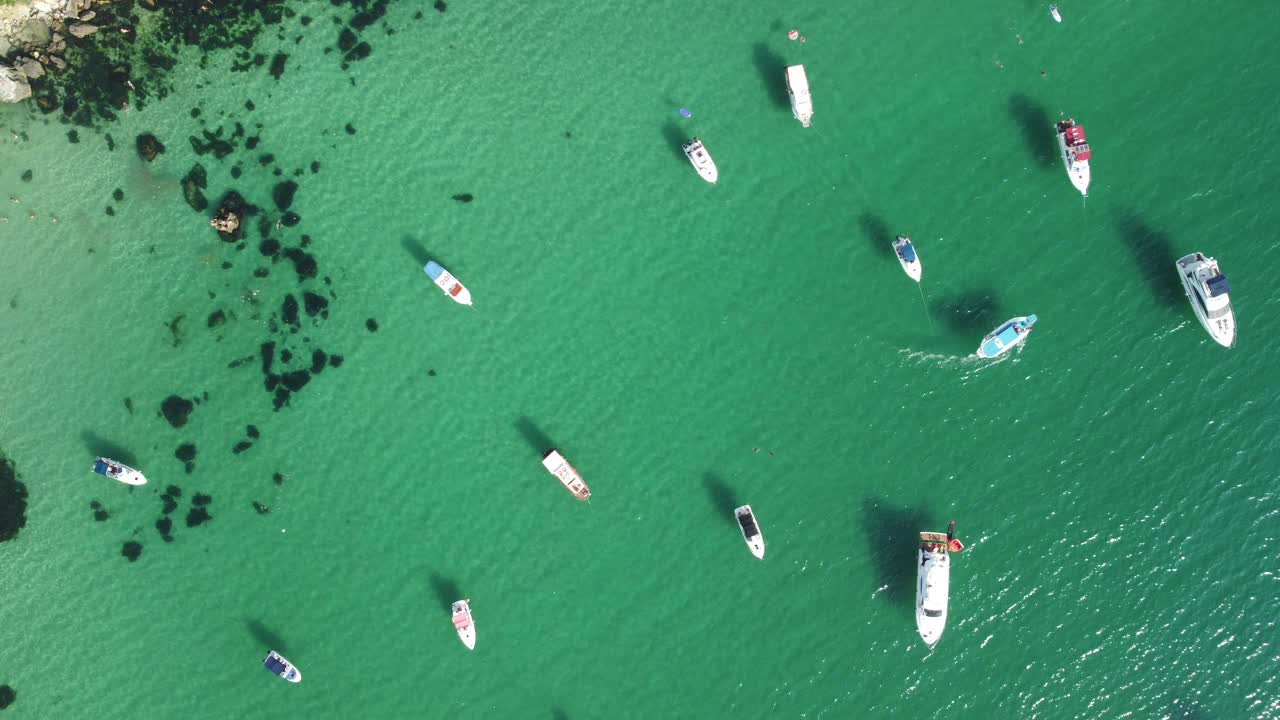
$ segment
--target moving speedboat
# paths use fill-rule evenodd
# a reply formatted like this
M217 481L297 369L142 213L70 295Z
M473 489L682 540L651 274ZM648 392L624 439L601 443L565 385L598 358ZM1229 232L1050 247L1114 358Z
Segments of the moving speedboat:
M940 639L946 623L949 587L949 534L929 532L920 532L917 561L916 622L918 632L931 650Z
M794 117L801 122L802 126L806 128L810 127L813 110L810 92L804 66L800 64L786 67L786 80Z
M681 146L687 157L703 179L714 184L718 179L718 171L714 162L698 137L694 138Z
M1023 317L1016 317L1007 321L985 337L977 353L980 358L993 358L1003 354L1024 341L1038 319L1036 314Z
M765 551L765 544L752 510L749 504L736 508L734 512L745 542L753 555L758 559L763 559Z
M146 484L147 480L140 472L122 463L102 457L97 457L92 468L93 472L131 486L138 486Z
M274 674L292 683L299 683L302 678L300 671L293 665L276 651L272 650L263 661L263 666Z
M470 292L459 281L440 265L434 261L429 261L424 267L424 271L441 290L454 301L468 306L472 305Z
M576 471L555 448L547 450L543 457L542 463L547 470L560 481L565 488L579 500L588 500L591 494L587 485Z
M922 272L922 265L908 236L899 235L892 244L896 255L905 273L919 284L921 280Z
M1074 120L1068 119L1056 123L1057 137L1066 170L1069 177L1074 187L1086 197L1090 179L1090 171L1089 160L1091 156L1090 146L1087 144L1083 127L1076 124Z
M453 624L461 641L470 650L474 650L476 639L476 632L469 604L469 599L464 599L452 603L452 618Z
M1197 317L1214 340L1224 347L1233 347L1236 336L1236 325L1229 297L1230 288L1226 276L1221 273L1216 260L1198 251L1181 258L1176 263L1184 288Z
M1062 18L1060 14L1056 5L1050 4L1050 13L1054 20L1060 23L1062 22Z

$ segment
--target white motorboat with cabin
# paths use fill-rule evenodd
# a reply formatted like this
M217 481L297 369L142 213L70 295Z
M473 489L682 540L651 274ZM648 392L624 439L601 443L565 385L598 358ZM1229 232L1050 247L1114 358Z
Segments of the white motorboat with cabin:
M97 457L92 468L93 472L128 485L135 486L145 485L147 481L142 473L122 463L103 457Z
M1236 324L1229 297L1230 288L1226 276L1222 274L1216 260L1196 251L1179 259L1176 264L1186 293L1196 315L1202 325L1215 341L1225 347L1233 347L1236 337Z
M735 509L734 513L745 542L753 555L758 559L763 559L765 552L765 543L752 509L749 505L744 505Z
M1058 9L1056 5L1052 4L1050 6L1050 13L1052 17L1056 22L1060 23L1062 22L1062 18Z
M429 261L424 267L425 274L449 297L458 303L470 306L472 302L469 290L459 281L440 265L434 261Z
M813 109L809 86L804 66L800 64L786 67L786 81L794 117L801 122L802 126L806 128L810 127Z
M921 262L909 237L904 235L898 235L892 244L896 255L904 271L910 278L919 283L922 276L922 267Z
M1087 197L1088 187L1090 183L1090 171L1089 160L1091 156L1091 149L1086 141L1084 128L1071 119L1058 121L1056 128L1058 142L1068 176L1074 187Z
M591 494L589 488L578 473L555 448L550 448L543 456L542 463L547 470L560 481L565 488L575 497L580 500L588 500Z
M300 671L292 664L277 652L272 649L263 661L264 667L276 675L292 683L299 683L302 678Z
M452 603L452 622L459 637L463 644L470 650L474 650L476 639L476 632L469 604L469 599L464 599Z
M993 358L1003 354L1025 341L1035 323L1038 319L1037 315L1032 315L1012 318L998 327L984 338L976 355L982 358Z
M694 138L681 146L686 156L702 178L706 181L715 184L718 179L718 171L716 165L698 137Z
M917 630L924 641L931 649L937 644L945 628L948 607L950 550L947 533L921 532L918 548L917 564L916 613Z

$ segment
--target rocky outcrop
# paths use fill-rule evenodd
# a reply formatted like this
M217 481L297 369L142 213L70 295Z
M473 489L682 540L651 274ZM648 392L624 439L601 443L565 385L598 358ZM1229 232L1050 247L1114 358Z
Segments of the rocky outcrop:
M65 50L66 44L63 31L79 39L89 37L98 31L100 27L87 23L97 15L89 9L95 0L29 0L12 4L0 4L0 102L17 102L32 96L27 80L41 77L49 70L64 70L68 65L58 54Z
M31 96L31 90L25 74L14 68L6 66L0 66L0 102L18 102Z
M75 23L68 27L68 32L73 36L77 38L84 38L97 32L99 28L91 24L83 23Z

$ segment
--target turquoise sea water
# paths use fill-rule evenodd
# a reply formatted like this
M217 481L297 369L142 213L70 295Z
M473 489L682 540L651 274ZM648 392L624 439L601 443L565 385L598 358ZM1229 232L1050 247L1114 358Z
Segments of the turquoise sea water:
M0 681L17 692L5 718L1280 718L1277 653L1277 318L1274 181L1280 168L1273 32L1280 5L1064 4L1061 26L1033 1L906 8L878 3L478 3L456 0L443 12L404 2L363 32L374 52L344 72L331 48L352 10L314 2L255 40L254 52L290 54L283 76L228 72L233 53L185 50L168 94L67 142L67 126L26 106L0 108L0 206L0 444L30 491L26 528L0 547ZM274 223L273 184L294 178L299 224L270 235L314 255L320 271L308 281L260 254L256 226L238 251L185 204L178 182L198 160L207 168L210 201L235 188ZM914 538L954 519L969 549L954 560L948 629L931 654L913 628ZM1231 279L1240 342L1224 351L1203 333L1181 293L1172 260L1195 249L1216 256ZM343 356L275 412L258 355L268 341L305 369L315 349ZM1085 124L1094 150L1092 193L1085 205L1061 170L1050 126L1061 111ZM982 336L1002 319L1036 312L1041 322L1023 350L995 363L971 358ZM195 155L186 137L239 122L261 143L220 160ZM545 445L556 444L592 485L592 503L576 503L538 464ZM815 98L814 128L802 130L785 105L782 66L804 62ZM95 452L129 456L152 482L134 492L87 472ZM472 288L474 309L452 305L420 273L425 257L436 258ZM752 560L731 521L734 504L752 503L769 545L764 563ZM718 186L702 184L679 152L678 141L699 134L721 168ZM887 246L897 231L912 235L924 263L923 302ZM283 299L322 292L329 318L303 316L295 334L279 321ZM447 604L472 599L479 645L469 654L452 633ZM256 667L271 646L299 665L306 681L291 687ZM167 395L200 399L187 425L175 430L158 413ZM154 528L169 484L181 486L170 544ZM132 149L139 133L154 132L169 149L148 165ZM186 527L193 494L209 494L212 522ZM182 442L199 448L190 475L173 454ZM233 454L251 424L261 433L250 449ZM136 563L120 555L128 540L144 545Z

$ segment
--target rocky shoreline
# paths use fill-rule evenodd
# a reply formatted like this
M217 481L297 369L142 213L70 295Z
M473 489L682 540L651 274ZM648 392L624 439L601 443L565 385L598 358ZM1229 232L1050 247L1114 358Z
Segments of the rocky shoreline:
M30 2L0 6L0 102L19 102L32 96L30 81L44 77L46 73L62 71L69 67L62 55L66 50L69 37L78 40L89 38L101 29L92 22L98 14L92 7L96 4L106 4L101 0L30 0ZM131 28L120 28L121 33L132 32Z

